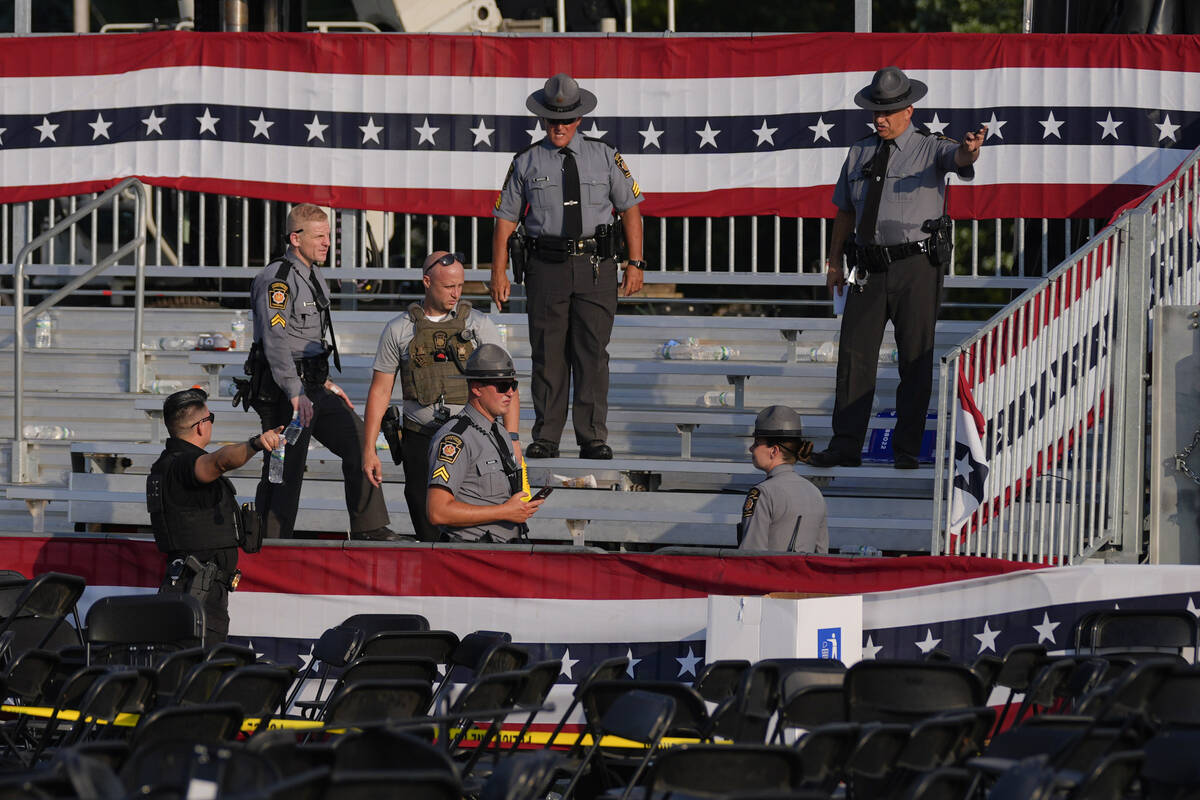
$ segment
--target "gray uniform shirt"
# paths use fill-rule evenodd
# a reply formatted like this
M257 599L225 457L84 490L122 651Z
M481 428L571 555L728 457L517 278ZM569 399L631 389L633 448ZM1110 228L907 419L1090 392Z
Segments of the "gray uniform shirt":
M323 354L322 317L310 279L321 281L325 296L329 296L327 284L317 268L306 266L289 247L284 257L292 264L285 281L276 280L280 265L277 259L266 266L253 280L251 292L255 340L261 342L275 382L290 397L300 396L303 386L295 368L295 359Z
M451 419L433 437L429 457L429 486L450 490L456 500L473 505L501 505L511 497L510 484L503 465L504 461L492 431L497 430L510 460L514 457L509 434L499 418L490 422L475 408L468 404L458 416ZM465 539L474 540L488 533L504 542L518 535L519 525L505 520L482 525L463 528L445 528Z
M402 362L409 359L408 349L414 334L415 327L410 314L406 311L389 321L380 338L373 367L374 371L396 375ZM503 347L503 341L498 328L491 318L472 308L465 323L465 330L474 332L478 346L490 343ZM418 401L405 399L403 403L403 413L406 418L420 426L428 425L434 421L434 405L423 406ZM447 405L450 415L456 415L463 410L463 405ZM457 308L449 313L448 318L457 317Z
M943 136L923 133L911 125L894 140L895 148L890 156L877 218L877 233L859 230L869 182L864 170L872 161L882 141L878 135L872 134L851 145L834 190L833 201L840 210L856 212L856 243L890 246L929 238L921 229L922 222L942 216L944 207L945 175L953 171L963 180L973 180L974 166L957 167L954 155L960 143Z
M494 206L494 217L517 223L527 203L531 206L523 224L529 236L563 236L563 153L551 144L548 137L515 154ZM624 211L643 200L640 188L618 151L610 145L577 133L566 147L574 154L579 176L583 237L593 236L597 225L612 223L612 210Z
M782 464L769 471L765 480L749 490L743 509L743 518L737 529L742 550L787 551L799 515L800 525L794 549L797 553L828 553L827 507L821 492L810 482L795 472L794 465Z

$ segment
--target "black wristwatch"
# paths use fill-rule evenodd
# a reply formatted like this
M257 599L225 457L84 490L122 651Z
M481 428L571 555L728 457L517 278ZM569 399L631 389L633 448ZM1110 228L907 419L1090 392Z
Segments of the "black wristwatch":
M634 267L645 270L646 266L646 262L642 260L631 260L626 260L626 267Z
M520 442L520 436L519 432L510 432L510 437L511 441L516 442Z
M261 445L261 433L248 438L247 442L255 452L263 452L267 449Z

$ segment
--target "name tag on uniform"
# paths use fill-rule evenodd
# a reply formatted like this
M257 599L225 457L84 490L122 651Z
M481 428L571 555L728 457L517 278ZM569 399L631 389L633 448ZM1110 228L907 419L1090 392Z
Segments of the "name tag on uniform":
M312 301L306 301L301 304L306 307L311 306L316 306L318 302Z
M494 464L498 463L498 459L491 459L493 460L488 460L484 462L485 466Z
M545 182L550 180L550 178L545 176L541 177L536 177L534 178L534 182Z

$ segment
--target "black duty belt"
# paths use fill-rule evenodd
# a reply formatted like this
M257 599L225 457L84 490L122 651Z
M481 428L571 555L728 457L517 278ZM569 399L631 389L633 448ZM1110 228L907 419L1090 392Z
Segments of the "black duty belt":
M929 238L920 241L888 246L870 245L858 245L858 251L860 262L865 263L870 271L884 271L890 264L918 254L927 254L929 250Z
M558 237L543 236L532 240L535 251L544 250L559 253L565 252L569 256L576 256L595 253L597 249L597 241L595 237L590 237L579 239L566 239Z

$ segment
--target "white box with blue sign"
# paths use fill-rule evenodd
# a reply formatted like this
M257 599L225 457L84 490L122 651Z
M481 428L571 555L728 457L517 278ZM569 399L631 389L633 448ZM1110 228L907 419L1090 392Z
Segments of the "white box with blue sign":
M708 599L708 615L706 633L706 663L721 659L745 659L752 662L766 658L836 658L848 666L862 659L862 595L827 597L758 596L732 596L710 595Z

